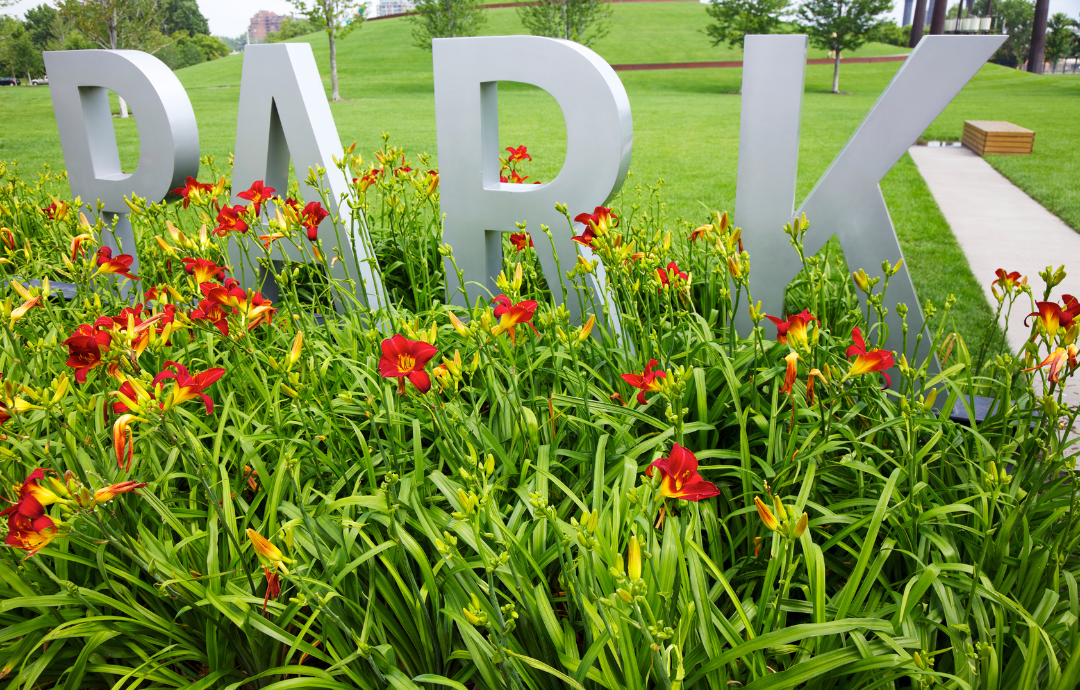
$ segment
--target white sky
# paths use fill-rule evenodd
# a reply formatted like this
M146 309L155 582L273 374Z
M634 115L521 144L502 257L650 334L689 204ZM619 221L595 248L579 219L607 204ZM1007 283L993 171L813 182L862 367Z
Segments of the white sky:
M233 37L238 36L246 32L250 18L260 10L267 10L280 14L292 12L292 7L288 0L198 0L199 7L208 20L212 34ZM1064 12L1074 18L1080 16L1080 0L1050 0L1050 14ZM51 0L21 0L12 7L5 9L4 13L21 15L28 9L44 3L51 4ZM892 15L899 24L903 5L903 0L894 0L896 6ZM950 0L950 5L956 1Z

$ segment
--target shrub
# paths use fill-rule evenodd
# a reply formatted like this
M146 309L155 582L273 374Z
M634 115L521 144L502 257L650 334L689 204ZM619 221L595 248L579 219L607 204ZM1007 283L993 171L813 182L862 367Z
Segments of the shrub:
M717 212L697 228L667 221L658 186L638 186L611 209L566 209L567 227L521 227L504 241L503 294L493 298L442 276L442 258L462 249L440 243L437 173L387 144L368 165L350 150L339 165L356 181L346 202L363 211L395 308L330 310L329 234L360 231L295 202L296 191L251 189L247 205L228 212L228 180L206 159L218 183L188 182L182 204L131 199L139 272L127 255L100 251L106 221L59 199L64 174L20 179L13 164L0 170L0 267L13 289L2 306L4 483L11 485L7 544L0 553L0 664L13 686L459 688L1073 687L1080 673L1074 455L1063 429L1077 412L1063 405L1063 382L1075 370L1077 302L1037 303L1031 345L1019 356L1001 355L977 375L962 338L939 333L941 373L879 348L885 337L883 294L895 265L875 281L855 272L854 288L870 296L864 308L830 257L805 257L800 249L806 218L786 229L806 269L788 295L793 310L766 316L745 292L752 259L741 248L739 229ZM578 239L605 262L621 335L609 328L584 283L595 264L563 256L559 285L546 284L537 254L550 249L549 236L586 224ZM227 243L290 243L311 263L262 263L275 272L281 295L274 303L228 282ZM1002 273L995 287L1004 309L1023 308L1033 291L1019 276ZM995 397L985 421L970 414L976 389ZM470 308L446 307L444 286L466 291ZM733 315L750 306L757 328L736 333ZM553 294L594 314L577 322ZM74 300L60 300L56 280L74 284ZM950 420L954 406L969 409L969 425ZM929 332L905 334L927 352ZM137 306L119 298L122 286L139 295ZM523 174L523 148L508 172Z

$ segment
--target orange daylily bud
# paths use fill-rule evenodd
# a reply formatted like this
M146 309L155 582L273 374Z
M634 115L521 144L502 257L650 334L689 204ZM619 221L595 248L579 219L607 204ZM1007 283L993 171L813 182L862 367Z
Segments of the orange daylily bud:
M246 533L254 548L259 557L270 561L273 566L279 569L287 575L289 571L285 568L284 563L291 563L291 559L286 558L279 549L263 536L253 529L247 528Z
M114 484L95 491L93 497L94 503L102 503L112 500L118 494L132 492L148 485L145 483L137 483L133 481L126 481L120 483Z
M165 252L169 254L174 254L178 249L166 243L165 240L159 236L155 236L154 239L159 248Z
M130 428L131 421L145 421L140 418L131 414L125 414L118 418L113 427L113 439L116 456L119 466L126 471L130 468L133 454L133 433Z
M628 562L628 574L631 580L641 579L642 570L641 551L637 536L636 535L631 537L629 545Z
M786 365L786 369L784 383L781 393L786 394L790 394L797 376L797 367L796 363L800 356L796 352L792 351L785 357Z
M25 287L21 285L18 281L12 280L11 283L12 288L14 289L23 300L28 300L32 299L32 295Z
M802 536L806 529L808 524L808 515L805 511L798 521L793 532L793 537L798 538Z
M302 331L299 331L295 338L289 353L285 359L286 371L290 370L293 365L297 362L300 356L304 337Z
M586 323L583 327L578 337L578 342L580 343L585 341L590 335L595 323L595 315L590 315L590 316Z
M760 518L763 523L769 530L774 531L778 530L779 525L773 513L765 503L759 497L755 497L755 504Z
M13 328L16 321L23 317L28 310L38 305L43 297L40 296L29 299L20 306L12 310L9 328Z
M459 334L463 336L467 336L468 334L464 325L462 321L452 312L448 312L448 316L451 323L454 328Z

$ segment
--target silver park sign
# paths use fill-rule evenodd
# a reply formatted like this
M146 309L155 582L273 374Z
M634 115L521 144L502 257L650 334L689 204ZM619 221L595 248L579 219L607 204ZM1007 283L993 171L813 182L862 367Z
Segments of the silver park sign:
M609 202L620 190L629 168L633 137L629 98L613 69L596 53L574 42L530 36L435 39L433 46L437 146L444 242L452 246L466 281L491 288L502 264L501 233L514 231L521 220L554 227L554 248L565 266L576 260L576 251L593 260L590 250L571 242L555 203L586 211ZM73 196L99 201L108 218L119 216L114 236L107 233L102 243L136 256L124 196L135 194L157 202L198 172L199 145L194 110L177 77L155 57L136 51L87 50L44 53L59 132ZM1002 36L924 36L798 210L813 221L805 250L815 253L835 233L850 265L878 276L883 261L894 262L903 256L878 183L1006 38ZM793 219L807 37L802 35L748 36L745 45L735 220L755 261L750 276L752 293L767 313L781 313L785 287L800 269L781 227ZM234 194L261 179L276 189L285 189L290 157L298 171L317 166L325 168L329 200L343 227L366 227L345 201L349 183L333 161L343 150L309 44L249 45L244 52L232 184ZM499 182L498 81L524 82L546 90L563 109L568 150L560 173L548 184L528 185ZM359 298L372 308L388 306L367 233L335 232L323 242L343 260L334 263L334 278L354 280ZM136 171L122 173L106 90L115 91L133 106L139 132L140 158ZM890 281L889 348L900 351L903 345L895 303L907 303L909 327L920 330L924 320L906 265ZM243 287L268 287L255 259L231 242L230 267ZM604 292L603 266L599 266L592 286L612 328L619 331L618 314ZM555 257L536 243L548 285L560 284ZM321 201L319 191L299 180L304 202ZM740 313L739 330L749 330L749 316ZM271 258L283 258L277 244Z

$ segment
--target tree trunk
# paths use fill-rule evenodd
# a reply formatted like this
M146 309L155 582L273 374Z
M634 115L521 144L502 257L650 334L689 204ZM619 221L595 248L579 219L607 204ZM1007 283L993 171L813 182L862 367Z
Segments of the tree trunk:
M341 101L340 97L336 59L336 45L333 31L331 28L329 32L329 44L330 62L332 89L332 101Z
M839 85L839 71L841 55L841 51L836 49L835 53L833 83L833 93L839 93L838 83Z
M1044 58L1049 0L1036 0L1035 11L1028 60L1028 71L1035 74L1042 74L1044 70Z
M930 31L930 35L940 35L944 33L944 26L948 2L945 0L935 0L932 15Z
M915 5L914 14L912 21L909 43L909 48L914 48L922 38L925 29L926 9L926 0L917 0Z

